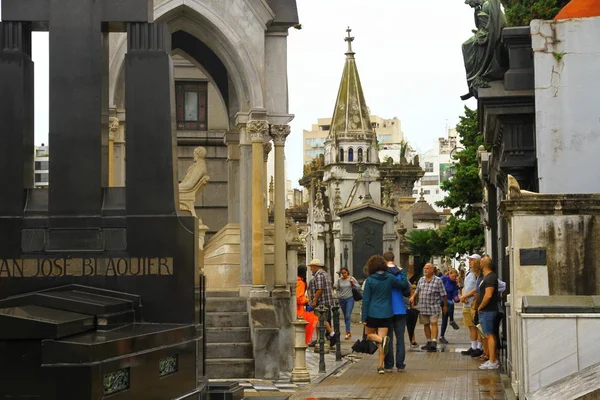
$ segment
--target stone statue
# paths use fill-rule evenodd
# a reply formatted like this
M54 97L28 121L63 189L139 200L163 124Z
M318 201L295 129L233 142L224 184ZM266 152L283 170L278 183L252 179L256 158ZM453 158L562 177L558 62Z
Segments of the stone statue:
M469 93L460 98L466 100L474 96L478 98L478 89L490 87L488 82L502 79L506 69L501 63L501 40L502 30L507 26L505 16L501 9L501 0L467 0L464 2L474 8L476 30L473 30L474 35L462 45L462 49L467 78Z
M189 211L192 215L197 217L195 209L195 202L197 197L202 190L208 183L210 179L207 173L206 158L206 149L203 147L197 147L194 151L194 162L188 169L185 176L179 185L179 198L180 210L185 211Z

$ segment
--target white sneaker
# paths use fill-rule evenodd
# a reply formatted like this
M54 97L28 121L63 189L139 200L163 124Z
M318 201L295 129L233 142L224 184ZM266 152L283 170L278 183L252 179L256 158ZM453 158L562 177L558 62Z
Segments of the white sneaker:
M494 370L499 368L499 363L497 362L493 363L488 360L483 364L479 366L479 369L482 370Z

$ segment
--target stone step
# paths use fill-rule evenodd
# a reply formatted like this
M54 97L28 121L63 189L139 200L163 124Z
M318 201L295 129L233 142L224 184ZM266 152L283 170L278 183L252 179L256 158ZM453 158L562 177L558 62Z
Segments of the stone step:
M239 290L236 289L234 290L220 289L222 290L207 290L206 295L207 301L209 298L220 297L230 297L228 298L238 297L239 299Z
M224 329L232 327L249 327L249 317L247 312L225 312L221 313L206 313L206 324L207 328L213 328L220 327Z
M252 358L252 343L207 343L207 359L220 359L227 358L225 359L238 358Z
M219 297L215 298L206 298L206 313L217 312L243 312L247 311L246 299L237 297L234 298Z
M242 359L224 359L206 359L206 374L209 379L235 379L254 378L255 374L254 359L250 358Z
M218 327L214 328L206 328L206 339L207 343L244 343L251 342L251 336L249 327L239 327L225 328Z

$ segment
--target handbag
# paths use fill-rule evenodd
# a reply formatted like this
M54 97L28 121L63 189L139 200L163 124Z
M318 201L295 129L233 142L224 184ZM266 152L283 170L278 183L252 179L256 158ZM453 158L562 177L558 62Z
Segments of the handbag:
M355 286L353 282L351 280L352 290L352 294L353 298L355 301L359 301L362 300L363 297L360 289L356 287ZM352 279L354 278L349 278Z
M378 349L377 345L371 341L366 338L366 333L363 327L363 338L356 341L352 347L353 352L368 354L374 354Z

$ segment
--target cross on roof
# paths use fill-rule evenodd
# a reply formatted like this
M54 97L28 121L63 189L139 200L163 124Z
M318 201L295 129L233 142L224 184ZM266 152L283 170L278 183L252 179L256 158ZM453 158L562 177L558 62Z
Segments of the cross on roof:
M344 39L348 44L348 50L346 54L354 54L353 50L352 49L352 42L353 42L355 38L351 36L352 29L349 26L346 31L348 34L348 36Z

